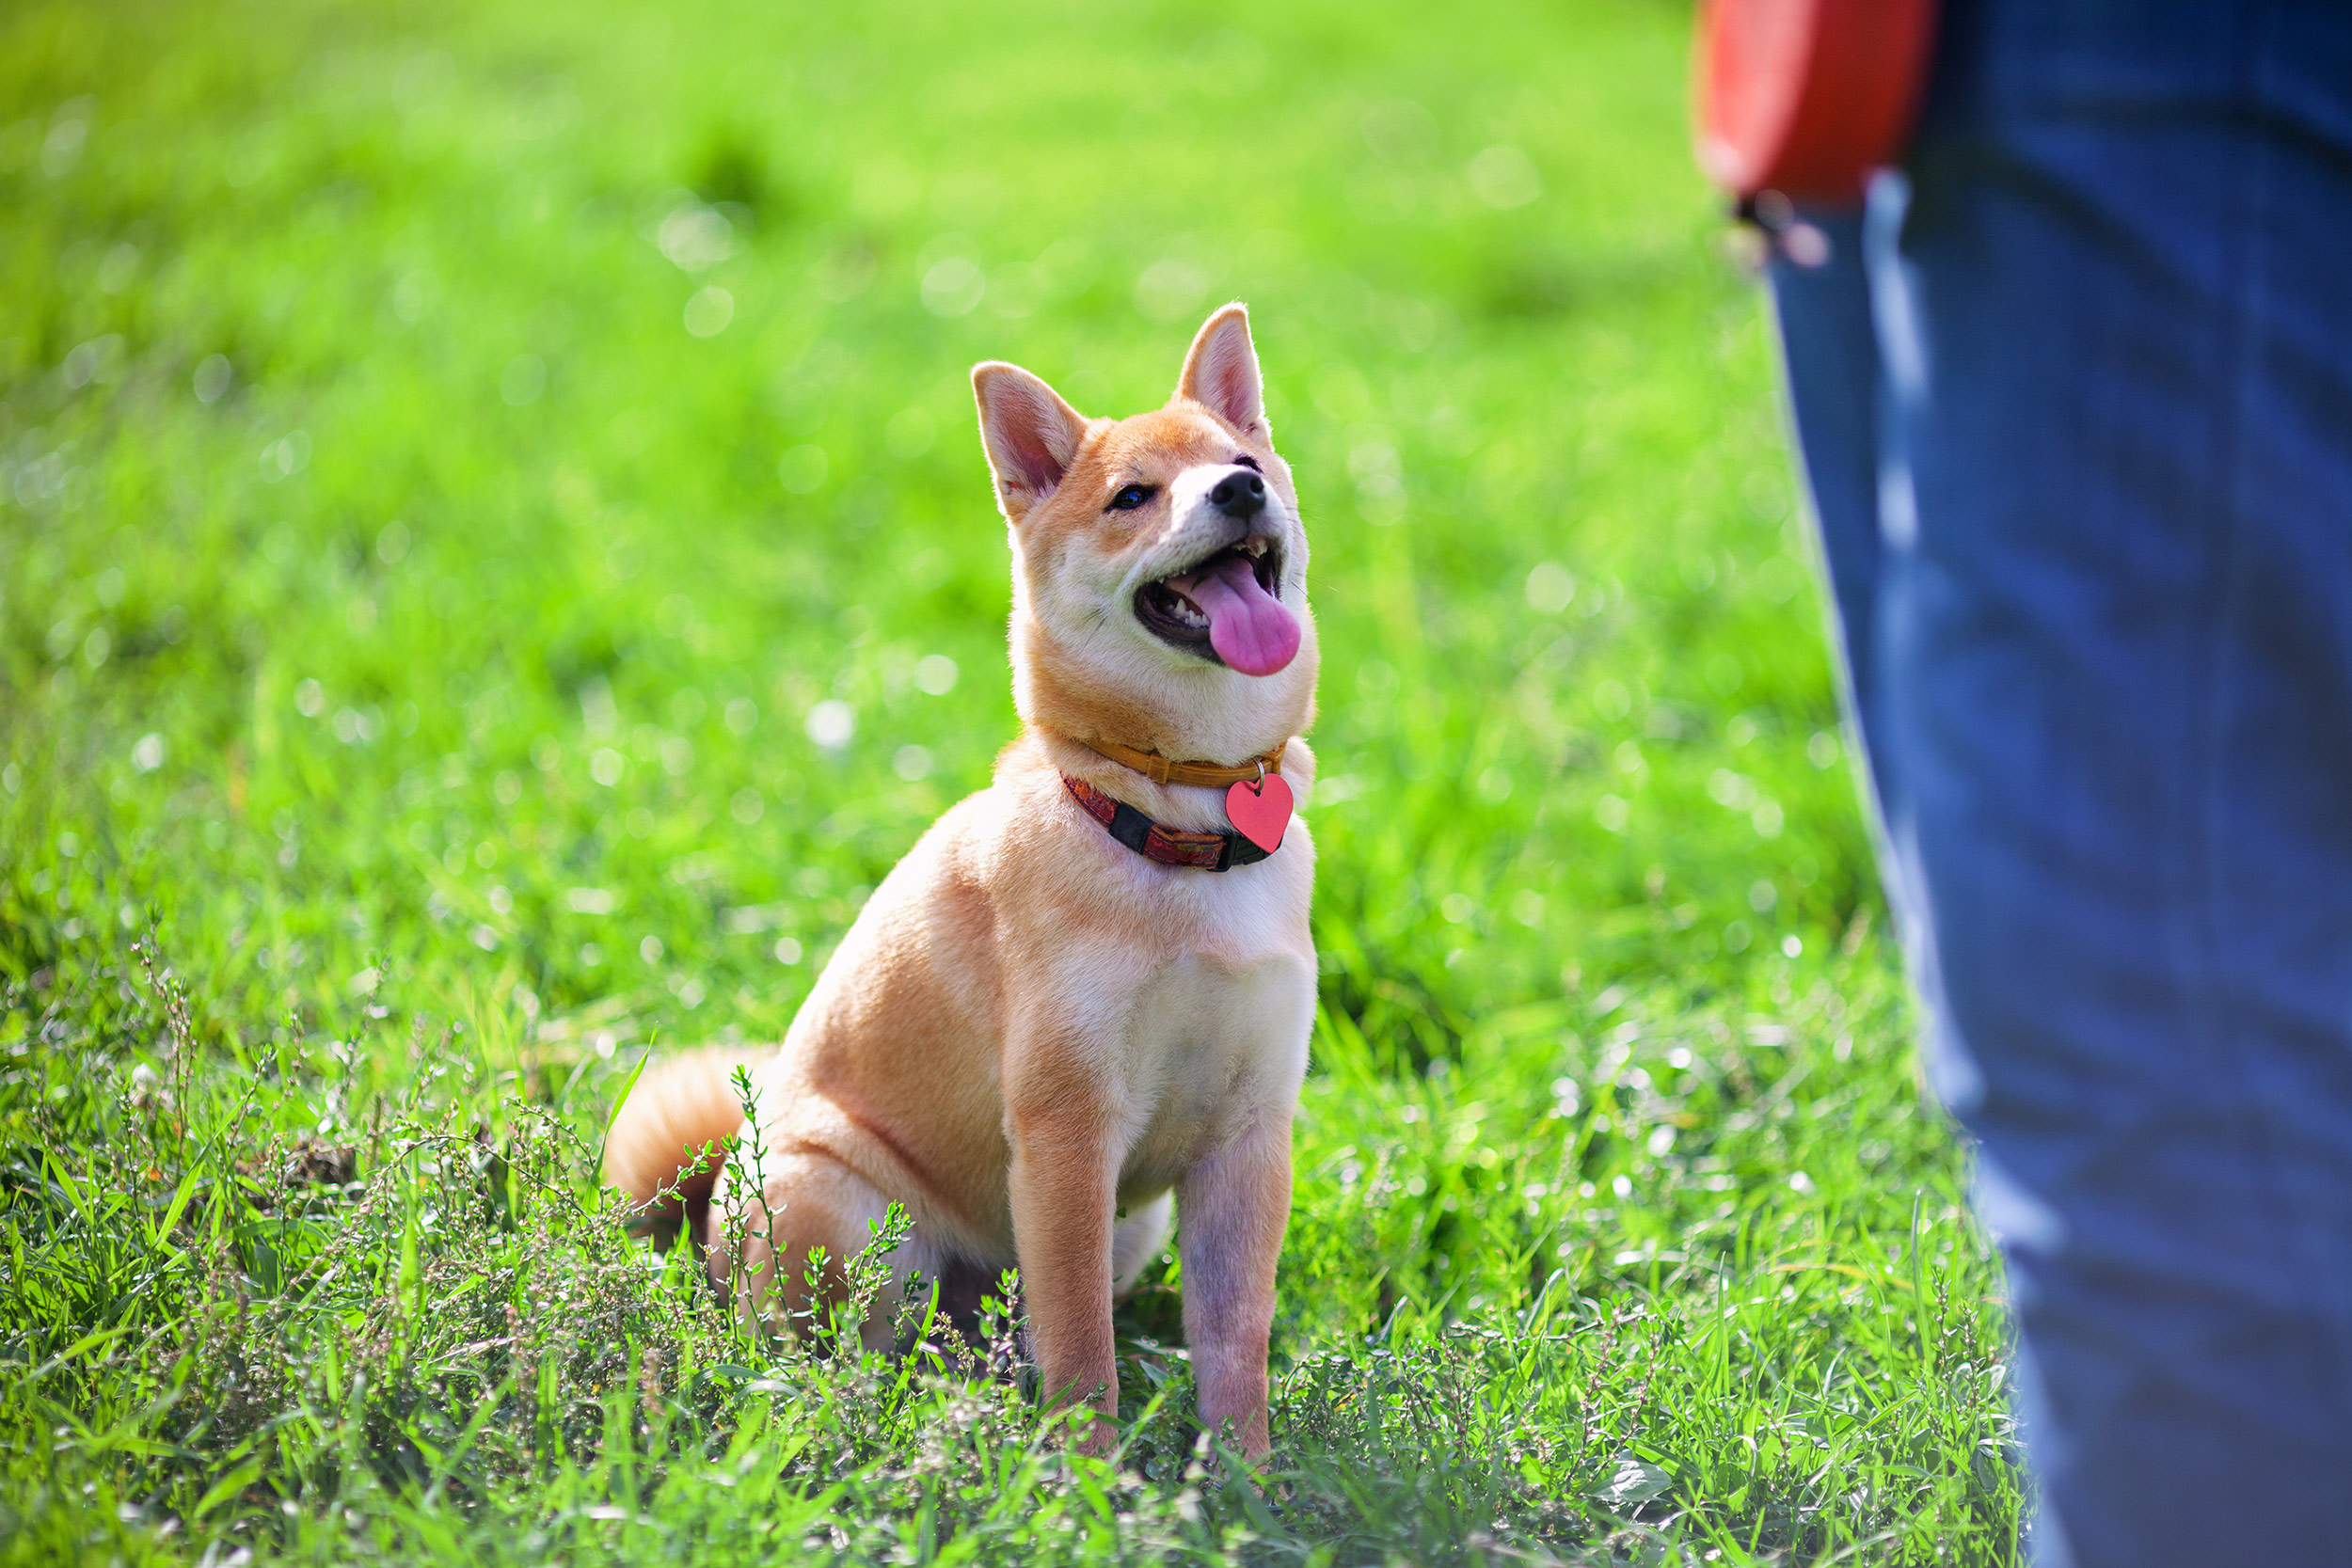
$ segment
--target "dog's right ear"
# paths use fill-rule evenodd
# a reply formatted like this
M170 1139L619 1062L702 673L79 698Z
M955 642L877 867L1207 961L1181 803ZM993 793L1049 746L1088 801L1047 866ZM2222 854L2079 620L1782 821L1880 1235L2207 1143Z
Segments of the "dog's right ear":
M1087 430L1087 420L1038 376L1008 362L991 361L976 365L972 373L981 435L1003 514L1012 522L1053 491L1074 458Z

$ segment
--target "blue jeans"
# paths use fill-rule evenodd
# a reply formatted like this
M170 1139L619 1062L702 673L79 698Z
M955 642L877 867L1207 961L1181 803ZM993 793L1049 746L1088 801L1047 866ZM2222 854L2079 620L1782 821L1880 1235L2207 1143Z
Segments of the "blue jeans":
M2045 1564L2352 1564L2352 5L2238 0L1949 0L1924 118L1902 173L1881 180L1862 218L1808 214L1832 239L1826 266L1772 268L1795 421L1829 567L1851 702L1878 800L1883 868L1927 1011L1931 1082L1979 1141L1979 1211L2003 1245L2020 1334L2027 1445L2042 1493L2035 1545Z

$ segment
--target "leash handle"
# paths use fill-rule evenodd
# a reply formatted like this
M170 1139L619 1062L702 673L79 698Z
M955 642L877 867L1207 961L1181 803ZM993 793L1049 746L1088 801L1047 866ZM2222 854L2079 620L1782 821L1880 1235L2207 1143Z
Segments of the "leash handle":
M1693 111L1696 157L1707 177L1749 208L1767 192L1795 200L1842 206L1857 204L1869 173L1899 159L1912 129L1933 48L1937 0L1706 0L1695 36Z

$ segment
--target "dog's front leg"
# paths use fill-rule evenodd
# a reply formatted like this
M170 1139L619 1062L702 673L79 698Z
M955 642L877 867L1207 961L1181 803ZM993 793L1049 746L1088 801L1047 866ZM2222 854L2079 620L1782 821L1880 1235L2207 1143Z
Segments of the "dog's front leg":
M1291 1118L1288 1110L1262 1112L1239 1135L1195 1164L1182 1179L1178 1195L1184 1318L1202 1427L1229 1434L1253 1461L1269 1452L1267 1358L1279 1257L1289 1211L1292 1185Z
M1099 1455L1115 1447L1118 1386L1111 1317L1115 1174L1101 1117L1067 1111L1013 1119L1009 1198L1032 1350L1050 1408L1084 1402L1104 1417L1081 1442L1082 1450Z

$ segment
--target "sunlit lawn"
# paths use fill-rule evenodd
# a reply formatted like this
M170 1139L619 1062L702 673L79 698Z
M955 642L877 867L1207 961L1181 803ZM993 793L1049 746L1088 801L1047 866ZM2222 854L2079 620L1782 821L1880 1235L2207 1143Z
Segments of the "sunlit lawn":
M2020 1506L1994 1267L1962 1211L1961 1151L1917 1094L1772 394L1767 323L1684 148L1682 8L1613 0L1552 7L619 7L22 3L0 17L0 1560L1068 1560L2012 1561ZM1276 1467L1254 1488L1197 1459L1170 1262L1121 1314L1133 1441L1110 1467L1061 1459L1013 1371L753 1342L695 1285L625 1236L591 1180L603 1117L649 1046L776 1036L871 885L1009 738L1007 555L972 425L966 370L981 356L1025 362L1090 413L1155 406L1207 307L1250 302L1278 437L1301 479L1324 647L1317 832L1323 994L1277 1326Z

